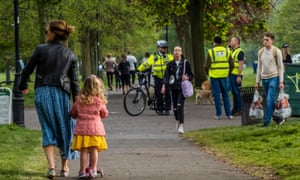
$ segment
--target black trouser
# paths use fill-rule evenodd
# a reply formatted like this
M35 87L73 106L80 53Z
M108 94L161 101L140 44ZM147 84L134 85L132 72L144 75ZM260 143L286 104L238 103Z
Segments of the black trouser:
M136 77L135 72L135 70L131 70L129 71L130 73L130 78L131 80L129 82L129 86L130 86L134 85L135 81L135 75Z
M183 124L184 122L184 108L185 98L182 93L182 90L180 89L172 89L171 91L173 107L174 117L175 115L175 120L179 121L180 124Z
M162 86L163 82L162 79L154 77L155 85L155 94L157 98L157 106L159 111L164 111L162 110L169 111L171 108L171 97L169 89L167 85L166 84L166 89L165 94L162 94L161 91Z
M108 83L108 87L111 88L112 88L113 78L114 72L110 72L108 71L106 72Z

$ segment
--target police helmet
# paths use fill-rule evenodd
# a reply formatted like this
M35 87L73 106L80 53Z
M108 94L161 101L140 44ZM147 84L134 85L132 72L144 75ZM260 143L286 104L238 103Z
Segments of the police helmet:
M165 40L158 40L157 43L157 47L166 48L168 47L168 42Z

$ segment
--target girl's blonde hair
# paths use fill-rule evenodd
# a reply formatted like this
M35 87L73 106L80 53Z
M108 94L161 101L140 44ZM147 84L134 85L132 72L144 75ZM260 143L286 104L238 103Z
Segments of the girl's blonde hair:
M90 104L94 103L93 102L93 97L96 96L103 100L106 105L107 103L107 99L105 95L104 94L104 85L103 81L96 76L95 75L91 75L87 77L84 82L83 87L80 92L77 98L81 103Z

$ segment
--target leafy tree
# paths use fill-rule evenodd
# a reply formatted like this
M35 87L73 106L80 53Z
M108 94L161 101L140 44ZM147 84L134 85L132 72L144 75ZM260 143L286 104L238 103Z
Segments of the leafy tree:
M275 42L278 47L281 47L284 42L288 42L291 47L292 54L295 53L299 53L300 51L300 47L297 45L300 44L300 30L299 32L300 24L300 11L299 9L300 3L299 1L291 0L283 0L285 1L281 1L277 2L276 6L274 6L274 11L273 9L274 14L269 23L271 31L275 34L275 38L276 38Z
M192 62L194 66L195 78L195 85L200 86L201 82L207 78L202 67L204 63L205 59L204 45L205 41L212 43L213 36L218 35L222 36L225 42L233 35L237 35L243 38L243 39L250 38L255 41L259 39L258 37L266 30L266 23L265 19L267 18L271 8L271 5L268 0L226 0L228 1L220 0L182 0L176 1L145 0L140 1L150 15L157 18L158 25L164 25L172 20L175 22L177 31L177 36L185 50L186 54ZM128 1L129 3L136 4L136 1ZM166 19L170 19L170 21L162 21Z

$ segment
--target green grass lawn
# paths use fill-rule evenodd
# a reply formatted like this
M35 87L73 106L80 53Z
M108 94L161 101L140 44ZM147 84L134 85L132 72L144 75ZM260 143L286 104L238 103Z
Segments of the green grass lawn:
M206 151L231 164L237 166L258 177L262 177L265 179L272 179L271 176L275 179L285 179L289 180L300 179L300 131L299 129L300 123L299 119L295 120L291 120L280 126L276 126L273 122L270 127L263 127L261 125L254 125L234 127L218 128L199 130L184 133L184 137L203 147Z
M1 134L0 139L1 148L0 149L0 180L13 179L45 179L44 174L47 168L47 163L41 145L41 131L37 131L25 129L21 127L14 125L0 125L0 130Z

